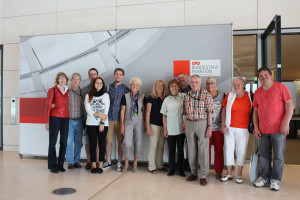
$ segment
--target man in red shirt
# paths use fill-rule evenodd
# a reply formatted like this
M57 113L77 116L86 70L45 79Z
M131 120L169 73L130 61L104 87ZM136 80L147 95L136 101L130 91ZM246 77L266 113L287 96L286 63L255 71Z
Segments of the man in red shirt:
M289 90L284 84L272 81L272 73L269 68L263 67L258 70L259 79L262 85L262 86L255 91L253 105L254 109L253 113L254 131L255 135L259 140L259 144L258 146L260 155L261 175L261 180L255 182L254 187L263 187L270 186L271 191L279 191L284 164L284 152L286 144L286 137L289 133L289 124L293 114L294 105L293 103L291 94ZM274 154L273 167L271 167L272 155L272 147Z

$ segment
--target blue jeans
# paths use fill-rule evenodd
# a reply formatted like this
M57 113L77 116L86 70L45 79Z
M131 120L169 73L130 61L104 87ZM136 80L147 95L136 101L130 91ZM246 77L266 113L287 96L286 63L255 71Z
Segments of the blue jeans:
M81 149L83 145L82 144L83 124L83 119L81 118L77 120L75 120L69 119L69 130L67 143L66 158L66 162L69 164L79 163L80 161L80 157Z
M272 182L280 184L283 171L284 163L284 154L286 143L286 136L279 132L280 133L266 134L262 134L261 140L259 140L259 147L258 145L260 156L261 172L261 177L265 180L269 182ZM271 166L272 156L272 149L273 147L274 154L273 167Z

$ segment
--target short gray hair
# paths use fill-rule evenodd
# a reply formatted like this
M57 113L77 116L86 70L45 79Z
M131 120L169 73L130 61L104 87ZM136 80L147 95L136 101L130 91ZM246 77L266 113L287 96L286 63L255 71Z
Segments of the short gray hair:
M79 77L81 81L81 77L80 73L76 73L76 72L72 74L72 76L71 81L74 77L75 76L79 76Z
M216 77L212 76L208 76L206 79L206 83L211 80L213 80L216 85L217 82Z
M199 75L195 74L190 77L191 78L199 78L199 79L201 83L201 77Z
M246 81L245 77L233 77L233 79L232 83L236 80L241 80L243 82L244 86L244 89L245 91Z

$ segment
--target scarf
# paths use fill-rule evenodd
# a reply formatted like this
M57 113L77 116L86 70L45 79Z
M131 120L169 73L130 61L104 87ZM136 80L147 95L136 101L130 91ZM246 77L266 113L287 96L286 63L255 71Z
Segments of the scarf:
M100 91L95 91L93 96L98 97L103 95L104 94L104 90L98 90Z
M130 114L131 118L132 121L132 116L137 114L138 112L138 99L140 94L138 91L135 97L132 96L132 92L130 92L130 97L132 102Z

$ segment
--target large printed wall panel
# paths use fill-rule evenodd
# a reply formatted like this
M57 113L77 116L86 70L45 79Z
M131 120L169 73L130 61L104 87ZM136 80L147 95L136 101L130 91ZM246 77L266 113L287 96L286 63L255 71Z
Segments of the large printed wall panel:
M129 82L132 77L138 77L142 79L141 94L149 95L155 81L161 79L167 82L179 72L186 72L189 76L196 72L202 76L202 88L205 88L205 76L210 75L217 76L219 90L226 92L231 91L232 66L232 25L212 25L210 26L199 26L141 29L94 32L85 33L21 37L20 52L20 154L47 155L48 143L48 134L44 128L45 102L47 91L54 86L54 80L57 73L62 71L70 76L74 72L79 72L82 76L82 87L89 84L88 71L91 67L97 68L101 77L109 84L113 82L113 70L119 66L125 70L124 83L129 86ZM143 144L142 161L147 161L147 157L149 145L149 139L145 132L143 136ZM117 157L114 144L113 156ZM83 148L82 153L82 158L86 157ZM166 144L165 161L167 157L167 146Z

